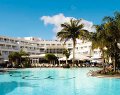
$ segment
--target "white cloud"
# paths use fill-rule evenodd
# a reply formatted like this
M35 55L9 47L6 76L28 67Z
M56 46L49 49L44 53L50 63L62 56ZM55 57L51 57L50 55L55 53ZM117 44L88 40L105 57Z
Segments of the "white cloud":
M57 33L58 32L62 29L61 26L61 24L65 22L69 22L71 18L76 19L73 17L65 17L64 14L61 13L53 16L42 16L40 19L45 22L43 23L46 25L50 24L54 25L53 32ZM85 26L84 30L85 29L91 32L91 31L95 31L95 28L93 27L93 23L89 21L82 19L81 23L84 24L84 28Z
M43 20L45 25L51 24L54 25L53 31L56 33L60 31L61 30L61 26L60 25L65 22L69 22L71 18L74 18L72 17L65 17L61 12L60 14L52 16L43 16L42 15L41 20Z
M80 23L83 24L84 24L84 29L88 30L90 32L95 32L96 29L95 28L93 25L93 22L92 22L82 19Z

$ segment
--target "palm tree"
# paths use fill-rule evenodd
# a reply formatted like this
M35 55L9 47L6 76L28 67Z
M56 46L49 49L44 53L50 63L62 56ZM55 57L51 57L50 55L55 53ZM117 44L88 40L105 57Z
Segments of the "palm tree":
M68 62L67 61L70 55L70 51L66 49L63 51L63 55L67 56L66 57L66 64L68 64Z
M29 54L21 49L19 52L20 58L20 63L22 63L24 59L30 59L28 58ZM23 57L24 57L24 58L23 59Z
M21 56L29 56L29 54L21 49L19 53Z
M102 53L102 59L104 60L103 65L103 70L105 70L105 65L104 67L105 59L105 50L106 52L105 47L106 47L108 43L107 38L105 25L103 24L99 25L96 25L96 32L90 32L89 35L90 33L89 38L91 42L92 40L92 49L98 49L99 48Z
M60 38L61 41L65 41L63 42L66 43L66 41L70 40L71 38L73 42L73 65L75 62L75 53L76 39L80 39L79 38L83 40L85 39L87 35L85 34L88 33L87 30L82 29L85 27L83 26L85 25L81 24L80 23L81 20L75 20L71 19L69 24L68 22L67 24L67 22L63 24L61 24L62 30L61 31L57 33L57 37Z
M118 46L118 44L120 41L120 14L119 12L115 12L115 13L114 17L107 16L103 18L104 23L100 25L96 26L96 29L97 31L93 33L90 33L90 39L92 42L92 46L93 50L95 48L99 48L101 50L102 54L102 58L105 59L104 56L106 51L107 55L107 56L111 57L113 62L114 68L114 72L116 72L116 68L118 61L120 58L120 50ZM105 51L104 49L106 46L107 50ZM104 64L103 67L104 69Z
M120 56L120 50L118 46L118 44L120 41L120 12L115 12L114 15L114 17L107 16L102 20L104 21L106 26L106 30L108 34L109 40L109 48L108 46L109 53L108 54L112 57L114 68L114 72L116 72L116 67L119 62L118 61L120 58L119 54Z
M23 66L23 62L26 62L24 60L30 61L28 60L29 58L28 59L29 54L22 50L18 51L20 52L13 52L8 55L10 56L8 56L10 61L14 63L13 65L15 65L17 67L21 66L22 64ZM27 56L25 58L21 57L23 56Z
M19 64L20 59L20 55L19 52L14 52L10 53L8 57L9 57L9 59L13 64L13 66L18 67L19 67L20 63Z

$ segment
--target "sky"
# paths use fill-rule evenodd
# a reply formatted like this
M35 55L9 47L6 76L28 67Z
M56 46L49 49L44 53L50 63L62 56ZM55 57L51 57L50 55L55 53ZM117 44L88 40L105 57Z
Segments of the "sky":
M66 22L70 20L70 18L81 19L82 17L83 21L82 21L85 25L86 29L87 29L91 31L95 29L92 29L92 25L94 25L102 23L102 19L106 16L113 16L114 12L116 11L120 11L120 0L0 0L0 35L8 36L13 37L35 37L39 37L43 39L55 39L56 37L56 33L60 31L61 27L60 28L60 24Z

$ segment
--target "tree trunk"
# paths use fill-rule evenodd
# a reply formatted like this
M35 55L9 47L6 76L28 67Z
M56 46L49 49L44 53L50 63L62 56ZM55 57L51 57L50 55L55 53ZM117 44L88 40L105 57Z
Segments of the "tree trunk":
M66 64L68 64L67 57L66 58Z
M116 59L115 57L113 64L114 69L113 67L114 71L115 73L116 71Z
M73 61L72 59L74 65L75 63L75 40L73 40Z
M115 48L115 52L114 61L113 66L114 64L114 72L116 72L116 68L117 60L117 43L115 39L115 46L114 44Z
M104 52L102 48L101 50L102 54L103 63L102 64L104 72L105 70L105 63Z

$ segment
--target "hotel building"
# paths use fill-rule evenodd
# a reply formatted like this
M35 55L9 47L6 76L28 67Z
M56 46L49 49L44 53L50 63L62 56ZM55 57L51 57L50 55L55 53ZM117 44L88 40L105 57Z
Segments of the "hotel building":
M0 59L1 63L4 59L5 62L5 60L9 60L8 57L8 55L12 52L19 52L21 49L26 52L30 54L31 55L39 55L48 53L52 53L56 55L56 56L60 58L63 57L63 52L64 48L66 48L72 52L73 46L72 42L71 40L66 42L66 44L63 43L65 42L61 42L58 40L43 40L38 38L32 37L16 38L8 37L4 36L0 36ZM96 55L100 57L101 55L100 51L98 50L91 50L91 42L85 41L84 42L79 40L77 40L75 53L78 54L88 56L96 56Z

